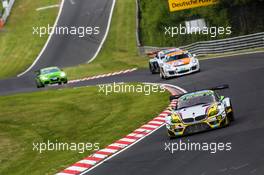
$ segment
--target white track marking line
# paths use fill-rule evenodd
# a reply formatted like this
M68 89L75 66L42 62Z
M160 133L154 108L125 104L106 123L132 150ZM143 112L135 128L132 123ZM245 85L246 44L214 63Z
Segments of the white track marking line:
M150 121L149 124L163 124L165 122L154 121Z
M32 69L32 68L38 61L46 49L53 35L54 34L49 35L49 37L41 51L38 56L30 67L23 72L16 76L19 77L23 75L28 72L28 71ZM60 7L60 9L57 17L54 24L53 28L55 28L57 26L58 22L59 19L62 13L62 12L64 5L65 0L62 0Z
M75 166L70 166L72 167L66 168L66 170L70 170L77 171L81 172L87 169L87 168Z
M135 131L142 132L146 132L147 133L152 131L153 130L149 130L140 128L135 130Z
M109 32L110 26L112 19L112 17L114 9L116 2L116 0L113 0L112 6L109 17L106 31L104 37L101 42L100 45L97 50L93 57L87 62L90 63L96 58L100 51L106 39Z
M131 142L131 143L137 141L135 139L131 139L127 138L123 137L125 138L120 139L120 141Z
M144 127L153 128L157 128L159 126L148 124L142 126Z
M161 120L165 120L165 117L156 117L155 119L154 117L154 121L156 119Z
M106 148L99 151L105 152L112 153L113 153L119 150L114 149L110 149Z
M107 158L107 155L95 153L94 155L93 153L93 157L104 159L106 156Z
M73 174L66 173L60 172L62 173L58 173L55 175L71 175Z
M56 5L51 5L43 7L37 8L36 11L39 11L48 9L57 7L61 7L60 6L59 4L54 4Z
M85 159L78 162L79 163L87 164L92 165L94 165L98 162L91 160L87 160Z
M140 138L146 135L143 134L131 133L132 134L128 134L128 136L132 136L135 137Z
M123 148L127 146L126 144L114 143L109 145L110 146L114 146L118 147Z

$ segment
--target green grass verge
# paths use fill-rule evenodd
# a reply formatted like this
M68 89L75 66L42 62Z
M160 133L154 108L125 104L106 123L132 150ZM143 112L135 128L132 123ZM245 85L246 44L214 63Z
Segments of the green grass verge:
M35 11L36 8L50 4L54 4L59 0L48 0L40 1L24 0L26 1L18 0L15 4L12 15L10 17L7 25L0 36L0 42L1 46L0 51L0 78L17 75L19 73L23 72L26 68L30 66L42 48L47 38L47 37L40 38L32 35L32 25L36 26L52 24L57 13L58 9L50 9L38 12ZM117 0L112 20L110 31L101 51L95 61L90 64L84 64L74 67L67 68L65 69L70 79L74 79L89 76L112 72L135 67L146 67L147 63L147 59L140 57L136 46L136 18L135 20L136 12L135 0Z
M138 55L138 50L136 44L136 11L136 7L135 0L117 0L115 8L113 15L111 26L108 36L98 57L90 64L84 64L76 67L70 68L65 69L70 79L74 79L83 77L88 76L97 75L103 73L107 73L120 70L137 67L145 67L148 65L147 62L148 60Z
M54 8L41 11L36 11L36 8L56 4L60 2L59 0L43 0L39 1L33 0L16 0L11 14L5 27L0 32L0 79L4 78L14 76L24 71L28 67L29 67L38 55L47 39L47 36L41 38L36 35L32 35L33 30L32 27L43 26L47 26L47 24L53 24L58 12L58 8Z
M0 174L9 175L28 175L53 174L92 153L91 151L87 151L82 154L72 151L46 151L41 154L33 150L32 142L46 142L49 140L54 142L77 143L89 142L93 143L98 142L101 149L131 132L157 115L168 105L168 93L157 93L146 96L141 93L129 93L113 94L106 96L100 92L98 87L83 87L85 88L73 89L53 90L34 93L0 97L0 104L1 108L0 119L0 160L1 164L0 169Z

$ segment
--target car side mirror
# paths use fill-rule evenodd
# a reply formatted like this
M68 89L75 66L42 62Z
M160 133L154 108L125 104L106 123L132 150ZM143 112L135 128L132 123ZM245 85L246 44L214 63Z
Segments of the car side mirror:
M36 75L40 75L40 72L38 71L34 71L34 72Z

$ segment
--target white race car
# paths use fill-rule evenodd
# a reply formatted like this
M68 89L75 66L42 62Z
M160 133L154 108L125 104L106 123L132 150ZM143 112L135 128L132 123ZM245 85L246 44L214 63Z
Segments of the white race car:
M199 60L197 59L195 54L193 55L187 51L182 50L178 49L177 51L167 54L165 56L159 63L160 73L160 77L163 79L167 79L167 78L179 76L189 74L196 72L199 72L200 70Z
M163 62L162 61L165 57L165 56L169 54L174 53L180 50L181 49L175 48L170 48L172 49L168 49L157 51L155 51L147 54L151 57L153 58L149 60L149 69L152 74L159 73L160 73L160 69L159 64Z

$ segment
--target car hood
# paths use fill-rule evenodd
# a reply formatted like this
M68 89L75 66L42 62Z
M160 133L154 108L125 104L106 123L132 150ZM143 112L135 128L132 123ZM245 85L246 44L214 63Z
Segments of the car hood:
M205 115L206 113L207 108L211 106L213 104L207 104L203 105L199 105L187 108L182 109L177 112L180 114L180 115L182 119L192 118L196 118L194 117Z
M55 72L53 73L46 74L43 76L50 78L59 77L61 74L61 72Z
M177 66L185 65L190 63L191 59L189 58L185 58L181 59L173 61L172 61L165 63L176 67Z

